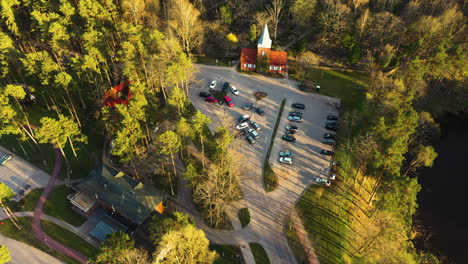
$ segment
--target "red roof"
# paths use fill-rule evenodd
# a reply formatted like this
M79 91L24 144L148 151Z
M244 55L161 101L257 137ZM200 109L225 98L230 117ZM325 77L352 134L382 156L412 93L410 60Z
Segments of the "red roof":
M269 57L269 64L272 66L286 66L287 62L287 52L281 51L274 51L270 50L268 55Z
M244 48L243 47L241 51L241 55L240 62L241 66L245 64L256 64L257 60L257 49Z
M126 81L118 85L105 92L104 103L105 106L109 106L113 107L116 104L128 104L130 99L133 95L130 91L130 87L129 87L131 83L130 81Z

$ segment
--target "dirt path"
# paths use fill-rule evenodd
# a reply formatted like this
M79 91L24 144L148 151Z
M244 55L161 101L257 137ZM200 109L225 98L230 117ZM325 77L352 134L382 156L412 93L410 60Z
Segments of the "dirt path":
M63 158L61 153L59 149L54 148L55 156L55 166L50 178L49 182L47 186L44 190L36 206L34 213L32 228L35 237L44 243L49 247L66 255L82 263L87 263L88 257L79 252L69 248L56 241L43 232L40 221L44 205L50 192L51 191L60 172L62 166Z

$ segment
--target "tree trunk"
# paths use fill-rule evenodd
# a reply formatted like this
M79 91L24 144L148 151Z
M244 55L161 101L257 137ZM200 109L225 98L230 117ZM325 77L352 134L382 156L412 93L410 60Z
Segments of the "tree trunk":
M177 180L177 175L176 168L173 155L173 154L172 150L170 156L171 156L171 160L174 172L174 175ZM174 197L173 185L172 187L172 181L169 173L169 177L171 192L171 193Z

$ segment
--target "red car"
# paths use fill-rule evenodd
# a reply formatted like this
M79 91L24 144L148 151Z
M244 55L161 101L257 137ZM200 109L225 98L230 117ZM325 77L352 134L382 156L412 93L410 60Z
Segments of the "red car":
M232 100L229 96L225 96L224 99L224 100L229 107L233 107L234 105L233 101Z
M215 98L211 96L210 97L206 97L205 101L211 103L215 103L219 101Z

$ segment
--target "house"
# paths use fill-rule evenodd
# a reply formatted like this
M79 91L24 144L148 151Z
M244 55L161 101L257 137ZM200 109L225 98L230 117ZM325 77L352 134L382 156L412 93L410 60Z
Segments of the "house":
M287 52L281 51L275 51L271 50L272 41L269 35L268 28L266 24L258 41L257 49L243 48L241 49L240 66L241 70L249 70L251 71L258 70L259 60L264 60L267 67L267 72L273 72L283 74L286 72L287 64Z
M133 224L140 225L154 211L162 213L163 207L164 194L158 190L149 185L145 185L122 172L104 163L97 169L91 172L89 176L74 186L79 192L69 198L73 208L85 217L90 215L100 207L110 214L118 216Z
M105 92L104 101L104 105L110 107L116 106L114 105L116 104L128 104L130 99L133 95L130 91L130 87L131 83L130 81L124 81L119 85L112 88Z

